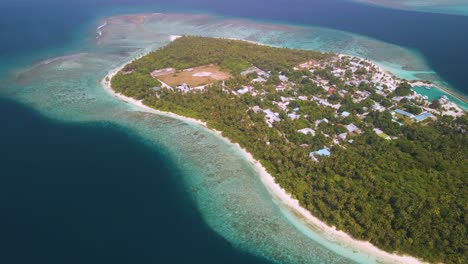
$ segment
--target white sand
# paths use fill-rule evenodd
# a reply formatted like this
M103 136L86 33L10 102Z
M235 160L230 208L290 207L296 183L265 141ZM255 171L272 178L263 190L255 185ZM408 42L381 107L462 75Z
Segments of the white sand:
M273 176L269 174L259 161L255 160L251 154L249 153L238 144L232 143L229 139L222 137L220 131L212 130L207 129L211 132L220 137L227 142L236 146L247 160L252 164L258 173L261 180L269 192L290 210L300 215L306 221L308 225L313 226L315 230L325 234L324 236L327 240L334 241L338 241L342 244L351 249L370 256L376 259L380 263L418 264L423 262L413 257L394 254L389 253L377 248L369 242L365 241L360 241L352 238L351 236L328 225L312 215L308 210L300 206L299 202L295 199L276 183ZM206 122L181 116L173 113L156 110L145 105L140 101L134 99L115 92L112 88L110 81L119 71L123 69L127 63L120 67L111 71L102 81L103 87L112 95L124 101L132 104L142 111L163 115L178 119L183 121L200 125L207 128ZM144 55L140 55L137 59Z
M125 102L130 103L135 106L140 110L147 112L158 114L175 118L182 120L186 122L193 123L206 127L206 122L202 122L201 120L197 120L192 118L185 117L169 112L162 111L151 108L143 104L141 100L137 100L133 98L123 95L114 91L111 86L111 80L126 64L112 71L103 79L101 83L107 92Z
M392 254L384 251L378 248L369 242L357 240L353 238L348 234L342 231L337 230L334 226L332 227L321 221L300 205L298 200L294 199L280 186L276 183L274 179L258 161L253 158L251 154L242 149L246 158L254 165L258 172L262 181L270 192L291 210L297 213L304 218L308 225L313 226L315 230L326 234L325 239L332 241L338 241L342 244L351 249L375 258L378 263L394 263L409 264L426 263L411 256Z
M109 72L106 77L102 79L101 83L107 92L125 102L130 103L135 106L140 110L144 110L145 112L149 112L171 117L176 118L182 120L186 122L193 123L206 127L206 122L202 122L202 121L191 118L189 118L174 114L174 113L157 110L149 107L143 104L141 100L137 100L133 98L123 95L114 91L111 86L111 81L114 76L119 72L128 64L134 60L136 60L146 55L147 54L141 54L135 58L130 60L121 66ZM170 36L170 40L172 41L176 39L181 36ZM168 88L172 88L164 83L162 83L162 86Z

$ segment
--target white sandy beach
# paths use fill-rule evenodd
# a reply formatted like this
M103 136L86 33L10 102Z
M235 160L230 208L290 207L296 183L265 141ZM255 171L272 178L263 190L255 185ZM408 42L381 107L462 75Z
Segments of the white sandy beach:
M129 63L134 60L132 59L121 66L109 72L106 77L102 79L101 83L107 92L125 102L130 103L135 106L139 109L144 111L158 114L175 118L188 122L193 123L206 127L206 122L202 122L202 121L191 118L185 117L169 112L162 111L151 108L145 105L140 101L130 97L121 94L114 91L111 86L111 79ZM143 54L134 59L138 59L146 55L147 54ZM172 40L173 35L170 39Z
M101 82L103 87L112 95L135 106L136 108L145 112L149 112L174 118L187 122L197 124L204 127L212 133L220 137L227 142L236 146L245 158L253 165L259 176L262 182L273 197L279 201L287 209L302 217L304 219L298 219L299 222L303 221L309 228L313 227L314 231L323 234L324 238L330 241L339 241L339 245L343 245L347 248L369 256L379 263L391 263L412 264L425 263L420 260L410 256L403 256L389 253L379 249L367 241L361 241L354 239L349 235L332 227L321 221L300 205L298 200L293 199L289 193L288 193L276 183L274 177L268 173L261 163L253 158L254 157L238 144L232 143L229 139L222 137L219 131L208 129L206 123L192 118L185 117L168 112L156 110L145 105L140 101L134 99L115 92L112 88L110 80L129 62L109 72L107 76ZM171 36L169 39L174 40L179 36ZM135 59L142 58L143 54Z

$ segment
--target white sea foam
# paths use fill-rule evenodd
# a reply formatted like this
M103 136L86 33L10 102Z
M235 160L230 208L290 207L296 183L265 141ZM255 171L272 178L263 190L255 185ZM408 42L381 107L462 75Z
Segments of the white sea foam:
M103 29L108 25L108 23L106 19L105 22L101 25L97 27L97 32L98 36L96 36L96 39L100 39L98 38L102 37L103 33Z
M37 65L46 65L59 61L63 60L72 59L72 58L81 56L87 53L78 53L76 54L68 55L64 56L56 57L44 60L38 63L40 64Z

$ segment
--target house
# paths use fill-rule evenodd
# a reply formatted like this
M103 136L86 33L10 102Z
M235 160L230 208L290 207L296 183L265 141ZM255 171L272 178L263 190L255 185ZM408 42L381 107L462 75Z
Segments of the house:
M275 104L279 106L283 111L286 111L287 110L287 106L289 103L289 101L285 102L278 102L280 103L276 102L273 102L273 104Z
M315 126L318 127L322 122L329 123L328 119L324 118L325 119L317 120L315 122Z
M299 96L298 99L302 101L304 101L308 100L307 96Z
M313 129L309 128L306 128L298 130L298 132L304 134L304 135L311 134L313 136L315 136L315 131Z
M346 117L350 116L350 113L346 111L342 112L341 115L342 117Z
M413 119L417 122L419 122L427 119L433 116L432 115L430 112L425 112L421 114L414 117Z
M279 75L279 80L284 83L289 81L288 77L284 75Z
M286 87L283 85L277 85L276 87L276 91L284 91Z
M385 109L385 107L384 107L378 103L374 103L374 104L371 108L376 111L383 112Z
M336 92L336 88L332 87L330 87L327 92L327 95L332 95L335 90Z
M375 128L373 129L376 134L381 137L387 140L390 140L391 139L390 136L386 135L382 130L378 128Z
M251 109L256 113L258 114L262 109L257 105L258 106L253 106Z
M312 151L309 155L310 157L321 156L327 156L327 157L331 155L330 151L328 149L324 148L323 149L313 152Z
M397 114L399 114L410 118L414 118L414 115L406 111L399 109L397 109L393 111Z
M299 119L301 116L295 113L292 113L288 114L288 117L294 120L297 119Z
M249 92L249 89L246 87L245 87L242 89L237 90L237 93L241 95L245 94Z
M261 77L259 77L254 79L251 81L255 83L256 82L262 83L265 83L267 80Z
M246 76L250 74L256 72L258 76L267 74L262 70L257 67L253 66L251 67L246 70L242 72L241 73L242 76Z
M379 135L384 133L381 129L377 128L375 128L373 129L376 134Z
M347 133L341 133L343 134L339 134L338 137L340 140L345 140L347 136Z
M267 123L269 127L272 127L272 125L274 122L278 122L282 120L279 118L279 114L271 111L272 110L268 109L263 111L265 114L265 118Z
M361 132L359 128L353 124L350 124L345 126L349 133L359 133Z

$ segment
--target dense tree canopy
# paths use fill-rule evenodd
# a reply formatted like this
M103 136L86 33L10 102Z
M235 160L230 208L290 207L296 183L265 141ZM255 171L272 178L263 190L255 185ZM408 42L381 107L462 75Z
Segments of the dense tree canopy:
M187 36L175 41L166 46L162 51L153 52L142 58L131 63L124 68L128 71L135 70L141 73L145 74L157 69L161 69L169 67L173 67L179 70L202 65L216 64L235 73L239 73L254 64L261 69L277 72L288 69L307 60L324 58L330 55L317 52L291 49L279 52L277 48L233 40L225 39L210 39L210 41L203 37Z
M276 108L271 102L282 95L268 84L263 89L271 91L267 97L272 100L260 100L250 95L235 96L230 91L249 81L237 73L254 64L264 70L291 72L293 66L311 59L325 59L327 55L314 52L271 48L238 41L192 37L184 37L159 50L129 64L124 70L133 74L118 74L112 82L113 88L127 95L142 99L146 105L162 110L207 121L208 126L222 131L223 135L245 148L266 167L280 185L288 191L316 216L359 239L367 240L387 251L410 254L432 262L463 263L467 261L468 153L468 123L466 116L455 120L444 116L430 124L410 124L403 126L393 122L389 112L370 112L364 121L351 117L345 118L337 117L332 109L323 107L311 101L295 101L293 107L300 107L301 118L295 121L285 118L271 128L264 122L264 113L252 111L251 107L257 105L263 108ZM234 77L223 85L218 83L202 91L196 91L185 94L167 89L156 92L150 88L157 84L147 78L150 71L167 67L182 69L212 63L218 64L234 73ZM319 162L313 162L309 156L309 150L299 146L305 143L313 150L329 143L331 139L319 132L315 136L299 134L296 130L311 126L312 121L327 118L331 123L323 122L316 128L331 135L343 133L343 124L355 123L363 129L363 134L353 136L353 144L343 143L344 147L334 147L329 158L319 157ZM306 81L299 81L294 92L304 95L312 95L325 92L314 84ZM341 110L359 112L367 103L353 103L351 99L344 97ZM396 140L384 140L371 130L376 127L383 129ZM398 95L407 95L409 88L404 84L398 89ZM380 103L388 104L387 97L373 95ZM317 73L327 78L327 70ZM276 74L271 84L278 83Z

